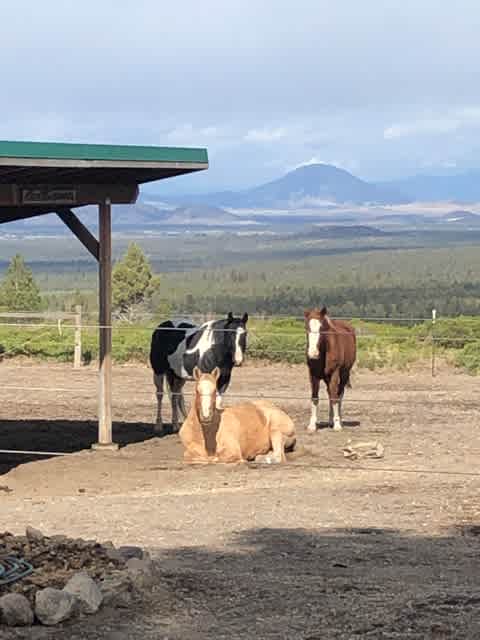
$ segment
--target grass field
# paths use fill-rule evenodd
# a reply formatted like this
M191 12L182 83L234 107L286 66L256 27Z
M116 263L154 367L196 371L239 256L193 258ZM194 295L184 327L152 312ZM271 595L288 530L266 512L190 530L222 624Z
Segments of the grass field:
M442 319L432 327L431 321L417 324L353 321L358 337L358 366L372 370L380 367L401 369L417 361L430 358L432 353L432 334L434 339L436 353L445 356L454 364L473 374L480 372L480 318L459 317L452 319ZM249 325L248 354L250 358L275 362L300 363L304 361L305 341L303 320L291 318L264 319L253 319ZM73 327L64 325L60 334L58 327L0 326L0 357L11 358L20 356L64 362L73 360ZM113 334L113 355L117 363L134 362L148 362L148 357L153 324L136 325L116 324ZM83 331L83 356L87 363L98 358L98 337L95 328L88 328Z

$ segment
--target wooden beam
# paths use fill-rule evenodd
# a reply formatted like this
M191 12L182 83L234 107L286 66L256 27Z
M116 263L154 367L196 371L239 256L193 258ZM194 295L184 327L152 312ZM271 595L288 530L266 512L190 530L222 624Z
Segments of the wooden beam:
M52 208L66 206L75 207L102 203L109 197L112 204L132 204L137 201L139 190L137 183L124 185L120 184L80 184L59 182L55 183L43 182L28 183L21 180L12 181L7 184L0 184L0 206L31 207L48 207ZM68 196L67 200L59 200L58 196ZM63 172L59 171L59 178Z
M22 220L54 213L51 209L47 210L27 208L12 208L1 210L4 209L0 207L0 224L18 221L18 220Z
M93 235L88 229L71 210L56 211L57 215L78 239L98 262L100 258L99 243Z
M104 203L99 206L99 291L100 357L99 380L99 422L98 443L92 447L101 450L115 450L119 447L112 442L112 417L111 413L112 393L112 317L111 308L112 299L111 276L112 272L111 243L111 201L107 198Z

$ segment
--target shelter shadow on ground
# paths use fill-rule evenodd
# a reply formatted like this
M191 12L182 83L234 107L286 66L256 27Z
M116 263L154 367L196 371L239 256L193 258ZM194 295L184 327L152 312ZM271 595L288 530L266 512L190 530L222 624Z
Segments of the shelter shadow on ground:
M138 609L112 615L105 611L100 618L82 621L81 629L71 626L51 632L51 638L61 640L86 638L112 640L148 640L161 637L170 639L295 638L303 640L386 638L407 640L472 639L480 635L480 536L475 534L478 528L456 529L438 537L428 537L391 530L370 528L366 529L309 530L307 529L248 529L234 535L220 552L193 546L155 552L160 571L159 586ZM17 633L14 637L31 637L25 632Z
M0 449L38 451L73 453L90 448L97 441L98 423L93 420L80 421L76 420L9 420L1 419L0 424ZM122 446L145 441L154 436L152 424L117 421L113 423L113 432L117 443ZM19 465L51 457L47 456L40 457L36 455L0 454L0 475L5 473Z

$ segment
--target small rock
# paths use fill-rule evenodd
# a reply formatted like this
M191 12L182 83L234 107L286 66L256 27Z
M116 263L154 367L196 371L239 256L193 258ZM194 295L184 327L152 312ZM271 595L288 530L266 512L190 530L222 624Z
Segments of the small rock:
M99 587L103 597L103 602L104 606L108 606L122 608L127 608L130 606L134 592L133 584L131 578L127 575L120 573L119 574L109 577L99 584Z
M15 593L11 593L0 597L0 621L9 626L29 626L33 624L34 616L31 606L27 598L20 594Z
M48 587L36 592L35 597L35 615L42 624L48 626L52 626L70 618L78 611L78 603L76 597L66 591Z
M126 563L128 574L131 578L134 584L134 586L140 589L147 588L153 585L155 581L154 569L154 565L151 560L147 559L130 558Z
M82 538L78 538L72 541L72 545L76 546L77 548L81 550L86 548L88 547L88 543L83 539Z
M102 604L103 598L101 591L93 579L85 572L80 572L73 575L71 579L67 583L64 588L65 591L74 596L80 601L80 607L83 613L91 614L96 613Z
M105 550L105 555L106 555L108 559L118 562L124 562L127 560L126 559L118 549L112 548L107 547Z
M114 545L112 541L107 541L103 543L102 542L102 547L106 548L110 548L110 549L114 548Z
M45 537L42 532L35 528L30 526L27 526L26 531L26 536L29 541L35 541L39 542L44 540Z
M118 549L119 553L123 556L125 560L129 560L130 558L134 558L143 559L143 551L140 547L134 546L123 546Z

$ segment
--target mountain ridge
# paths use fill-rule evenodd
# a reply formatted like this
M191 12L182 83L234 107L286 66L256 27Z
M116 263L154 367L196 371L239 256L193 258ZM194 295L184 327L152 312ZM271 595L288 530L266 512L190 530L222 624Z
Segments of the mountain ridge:
M165 200L186 206L198 204L236 209L245 208L279 208L318 207L339 204L405 204L411 201L409 197L394 189L362 180L345 170L329 164L312 164L299 167L274 180L250 188L237 191L225 191L202 194L171 197Z

